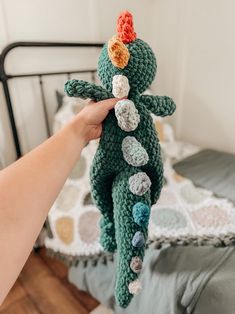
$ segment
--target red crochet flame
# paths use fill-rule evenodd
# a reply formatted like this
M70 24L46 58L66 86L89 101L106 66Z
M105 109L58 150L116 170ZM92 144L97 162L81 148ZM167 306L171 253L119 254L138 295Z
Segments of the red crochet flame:
M123 11L118 18L117 23L117 30L118 36L123 43L126 44L131 42L135 40L136 38L136 34L134 31L133 21L133 17L131 13L127 11Z

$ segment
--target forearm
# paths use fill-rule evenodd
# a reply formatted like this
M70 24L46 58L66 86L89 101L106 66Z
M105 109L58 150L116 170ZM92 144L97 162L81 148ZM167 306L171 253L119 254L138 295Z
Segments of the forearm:
M115 97L112 94L102 87L94 84L92 84L82 80L77 80L73 79L68 81L65 85L65 91L69 97L79 97L83 99L87 99L87 98L91 99L95 101L100 101Z
M141 98L141 100L149 111L158 116L164 117L165 116L172 115L174 112L176 108L176 106L174 102L170 97L166 96L156 96L146 95L142 95Z
M70 172L80 155L81 151L85 144L82 136L78 135L79 131L73 121L62 130L12 165L0 172L0 247L1 251L0 268L0 304L17 277L29 254L43 224L46 218L47 214Z

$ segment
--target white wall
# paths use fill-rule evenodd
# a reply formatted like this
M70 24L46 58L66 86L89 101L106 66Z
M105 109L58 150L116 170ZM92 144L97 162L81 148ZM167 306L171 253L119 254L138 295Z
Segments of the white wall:
M235 99L234 95L235 75L235 21L234 17L235 5L235 0L209 0L205 1L181 0L176 1L166 0L155 0L155 17L153 21L153 28L155 32L155 47L159 61L159 83L154 86L159 93L165 93L173 96L177 104L177 111L173 119L178 138L189 141L204 147L210 147L235 153Z
M139 31L139 35L149 40L151 36L149 29L150 22L148 15L155 0L143 0L136 2L136 0L129 0L127 5L125 0L118 1L114 0L36 0L0 0L0 49L10 42L22 40L27 41L95 41L104 42L116 32L116 20L120 10L129 9L135 15L136 27ZM20 135L23 152L27 152L45 139L46 135L42 115L43 115L40 96L36 80L10 81L11 91L18 128ZM77 50L69 49L64 49L60 51L51 49L45 53L45 50L30 51L26 49L12 51L7 60L7 69L12 73L48 70L66 70L84 67L96 67L98 55L97 50L90 53L84 50L79 54ZM56 105L55 100L55 89L63 91L63 85L67 78L63 77L55 80L50 78L45 80L46 85L47 101L50 105L49 109L51 120L53 119L53 112ZM0 146L5 152L8 162L14 160L14 152L11 141L11 134L7 125L7 115L3 113L1 119L4 124L4 144L1 140ZM5 110L2 98L1 99L1 110ZM145 10L142 10L144 4Z

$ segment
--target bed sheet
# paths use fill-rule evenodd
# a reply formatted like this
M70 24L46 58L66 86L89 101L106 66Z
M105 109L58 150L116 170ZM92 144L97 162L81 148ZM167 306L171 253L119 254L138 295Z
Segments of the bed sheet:
M230 314L234 313L235 303L234 295L235 289L235 274L234 270L235 258L235 248L195 247L172 247L165 245L161 250L151 247L147 251L140 277L143 287L141 293L133 298L127 309L122 309L116 305L114 300L115 270L116 256L113 262L109 260L106 264L99 261L95 267L89 262L86 267L81 264L76 267L71 267L69 273L69 280L79 288L90 293L103 304L112 309L117 314L141 314L143 313L154 314L158 313L163 314L192 314Z

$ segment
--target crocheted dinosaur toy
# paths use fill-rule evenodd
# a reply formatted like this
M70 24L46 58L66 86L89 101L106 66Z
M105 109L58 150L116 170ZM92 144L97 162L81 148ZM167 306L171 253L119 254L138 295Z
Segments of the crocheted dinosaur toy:
M141 287L138 277L142 267L151 205L157 201L163 184L163 169L159 144L150 113L160 116L171 115L175 109L175 105L171 98L164 96L141 95L152 83L155 76L157 66L155 56L148 44L137 38L133 26L132 15L126 11L119 16L117 26L118 35L111 38L108 43L104 45L98 62L98 74L104 88L81 80L71 80L66 83L65 90L68 95L85 99L89 98L98 101L113 97L120 98L103 123L103 131L90 173L92 196L102 215L100 240L104 250L111 252L117 251L118 256L115 293L116 300L121 307L127 307L133 295L138 293Z

